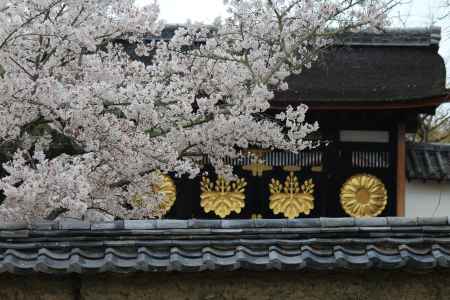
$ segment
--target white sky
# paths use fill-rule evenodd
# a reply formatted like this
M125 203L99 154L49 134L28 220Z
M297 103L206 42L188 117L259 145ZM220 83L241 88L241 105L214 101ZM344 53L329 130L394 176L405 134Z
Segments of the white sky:
M401 27L405 26L412 27L423 27L428 26L434 21L438 22L434 24L443 27L443 39L441 43L441 55L450 62L450 15L445 21L436 21L438 17L442 15L446 12L442 5L445 0L401 0L406 3L394 10L391 15L395 17L394 27ZM225 9L223 4L223 0L159 0L161 12L161 18L170 23L183 23L188 20L209 23L213 22L215 18L226 15ZM154 0L137 0L137 3L143 4L152 2Z
M223 4L223 0L158 0L161 11L161 18L165 20L169 23L183 23L188 20L195 21L199 21L207 23L212 23L216 17L225 16L225 9ZM137 3L143 4L152 2L154 0L137 0Z
M158 0L161 10L161 18L170 23L182 23L189 19L193 21L200 21L209 23L213 21L216 17L225 15L223 0ZM395 16L399 13L404 18L409 15L407 24L423 25L429 23L431 18L439 16L439 9L442 13L442 8L440 4L446 0L402 0L405 4L395 11ZM152 2L154 0L137 0L137 3L143 4Z

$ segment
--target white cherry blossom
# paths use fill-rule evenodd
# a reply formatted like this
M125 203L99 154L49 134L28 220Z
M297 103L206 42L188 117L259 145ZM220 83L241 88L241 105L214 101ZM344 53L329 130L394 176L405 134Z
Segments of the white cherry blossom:
M285 113L268 118L266 113L277 90L287 90L286 77L310 67L318 58L319 51L330 45L334 35L342 31L380 28L386 24L386 13L393 1L365 0L228 0L229 17L211 26L200 24L187 24L179 28L170 42L157 39L164 25L158 19L157 3L142 8L136 7L133 0L7 0L0 7L0 146L15 145L16 153L3 167L9 175L0 180L0 188L6 197L0 208L0 219L9 221L54 218L60 215L83 218L93 209L120 218L160 217L159 204L162 195L150 191L159 180L155 170L176 176L189 175L192 179L202 171L198 158L207 156L217 174L233 178L232 167L226 163L226 158L238 158L247 147L273 148L296 152L315 145L305 137L318 129L318 124L305 123L306 106L288 107ZM77 151L50 155L52 136L65 137ZM147 204L143 207L133 207L131 199L138 194Z

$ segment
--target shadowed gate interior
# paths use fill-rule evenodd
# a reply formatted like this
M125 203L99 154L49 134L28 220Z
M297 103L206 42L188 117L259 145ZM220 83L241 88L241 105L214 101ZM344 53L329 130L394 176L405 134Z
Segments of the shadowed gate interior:
M219 216L213 210L207 213L201 205L202 189L202 181L208 178L215 188L217 178L206 164L204 176L194 179L183 178L174 180L177 190L177 199L172 207L165 217L186 219L193 218L228 218L232 219L263 218L284 218L288 217L284 212L276 213L271 207L271 184L277 180L280 184L282 194L289 198L296 191L288 191L283 189L288 181L292 188L297 181L298 185L297 195L306 195L302 189L309 180L308 192L312 197L306 198L312 201L312 209L306 209L297 215L289 217L308 218L317 217L343 217L352 215L346 212L341 201L341 192L349 179L356 175L370 175L379 180L386 192L386 202L379 212L375 210L369 214L380 216L392 216L396 215L395 163L395 154L390 143L351 143L332 140L328 145L324 145L312 150L301 151L297 154L273 151L264 153L263 158L264 163L259 164L249 160L233 161L235 173L239 178L245 180L244 205L239 212L233 211L225 216ZM355 177L353 184L347 185L349 197L357 200L358 196L369 197L372 192L370 183ZM358 204L350 200L350 206ZM231 184L228 188L232 190Z

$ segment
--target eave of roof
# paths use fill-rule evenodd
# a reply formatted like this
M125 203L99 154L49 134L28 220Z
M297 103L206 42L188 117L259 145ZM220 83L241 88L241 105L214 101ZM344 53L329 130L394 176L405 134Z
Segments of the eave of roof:
M397 47L431 47L429 46L438 47L441 40L441 28L432 26L427 28L388 28L382 31L378 32L363 31L346 34L336 40L336 45L367 46L371 46L378 47L382 46Z
M117 272L124 273L137 272L227 270L247 269L252 270L320 270L403 269L421 269L450 268L450 227L449 218L401 218L390 217L357 219L351 218L334 219L328 218L313 219L233 220L165 220L123 221L90 224L74 220L26 225L0 225L0 273L12 273L16 274L43 273L55 274Z
M362 31L346 33L339 36L335 39L335 44L342 46L372 46L376 47L385 46L391 46L400 47L404 46L415 47L427 47L434 46L438 47L441 40L441 27L432 26L431 27L419 28L389 28L379 31ZM146 41L162 40L167 41L171 39L178 28L183 27L183 24L168 24L163 30L159 36L150 36L146 37ZM214 27L208 26L213 30L214 30Z
M377 101L369 101L362 99L354 99L351 101L346 102L341 100L335 100L328 98L330 101L304 101L304 103L308 105L309 110L320 111L386 111L426 108L435 108L442 104L450 102L450 92L446 90L446 93L438 96L432 96L428 98L420 98L415 99L411 96L406 101L404 97L399 97L395 99L390 98L386 99L382 98ZM277 100L272 101L271 108L276 111L279 110L285 110L285 107L299 102L298 96L294 96L288 97L284 96L283 101ZM380 105L381 102L384 105Z

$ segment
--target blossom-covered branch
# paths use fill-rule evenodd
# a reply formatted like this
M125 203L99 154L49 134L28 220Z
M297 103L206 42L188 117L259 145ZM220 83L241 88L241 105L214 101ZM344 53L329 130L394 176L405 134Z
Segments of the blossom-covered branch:
M95 208L121 218L159 217L161 194L148 192L161 178L155 171L195 177L201 170L197 155L207 156L217 173L232 179L232 167L226 164L226 158L242 157L242 150L252 146L281 149L296 152L315 145L305 137L319 128L317 124L305 123L306 106L288 107L286 111L271 119L259 117L268 109L276 91L289 89L285 78L311 66L318 58L319 51L332 43L333 36L341 31L380 28L385 25L387 10L393 1L341 0L332 1L292 0L228 0L229 17L213 26L190 24L180 27L170 41L159 41L158 36L164 25L158 21L158 8L155 4L138 9L131 0L14 0L0 6L0 146L12 142L18 146L15 155L3 167L9 175L0 180L0 186L6 197L0 208L0 217L4 220L12 220L55 217L59 212L71 217L83 217L89 209ZM55 134L69 139L80 151L49 156ZM134 207L132 198L140 196L142 206ZM32 129L43 125L43 129L36 135ZM133 45L133 55L127 52L127 45Z

